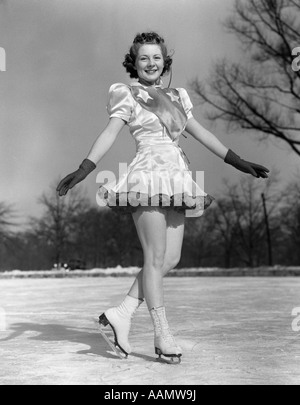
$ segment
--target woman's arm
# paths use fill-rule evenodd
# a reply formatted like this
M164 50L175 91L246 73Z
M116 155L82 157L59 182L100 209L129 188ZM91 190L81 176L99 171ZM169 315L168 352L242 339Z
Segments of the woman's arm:
M265 167L251 162L246 161L242 159L231 150L224 146L217 138L217 137L207 130L194 118L190 118L187 123L186 127L186 131L206 147L212 152L221 158L226 163L231 165L237 169L245 173L248 173L258 178L268 178L267 174L270 170Z
M113 117L110 120L106 128L102 132L94 144L92 148L89 153L88 157L83 161L78 170L65 177L59 184L57 188L57 192L59 193L59 196L65 196L68 192L71 189L77 184L84 180L92 171L96 169L97 164L107 152L111 147L115 141L117 136L123 127L124 127L125 123L122 119Z
M119 118L111 118L106 128L102 132L97 139L93 145L87 157L91 161L97 165L99 162L112 146L114 143L118 135L126 123L126 122Z
M186 131L206 147L212 152L224 160L228 152L228 148L223 145L218 139L217 137L207 130L194 118L190 118L187 123L186 127Z

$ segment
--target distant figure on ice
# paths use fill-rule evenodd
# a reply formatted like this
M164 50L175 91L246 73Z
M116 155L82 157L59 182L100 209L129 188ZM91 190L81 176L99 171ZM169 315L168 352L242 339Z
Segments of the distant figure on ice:
M227 163L244 172L259 178L267 178L268 168L243 160L230 149L226 148L213 134L208 131L193 117L191 100L185 88L164 88L161 77L171 70L172 59L169 55L163 38L154 32L137 34L123 64L132 79L137 79L129 85L118 83L112 85L109 90L109 100L107 108L110 119L108 124L94 144L87 158L83 161L78 170L61 181L57 188L59 195L63 196L78 183L85 179L112 146L122 128L127 124L136 143L136 156L130 164L127 173L123 174L118 181L101 186L98 193L98 201L120 213L132 215L143 250L144 264L123 302L119 306L108 309L100 316L99 321L102 326L110 325L114 332L116 346L127 356L131 351L129 335L132 317L145 298L154 326L154 344L156 354L177 362L181 360L182 350L176 342L169 328L164 304L163 277L178 264L181 254L184 233L185 217L191 216L200 217L215 199L204 192L200 186L193 180L186 155L179 145L180 135L185 131Z

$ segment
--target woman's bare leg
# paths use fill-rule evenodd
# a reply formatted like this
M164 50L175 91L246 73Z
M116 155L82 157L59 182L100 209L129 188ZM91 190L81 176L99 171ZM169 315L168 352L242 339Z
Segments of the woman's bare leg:
M162 275L165 276L168 272L176 267L180 260L184 235L185 217L185 213L179 213L174 210L166 210L167 214L166 248L165 255L162 270ZM135 298L144 299L143 282L143 268L136 278L128 294L130 296Z
M143 249L144 257L144 263L142 271L142 275L138 283L141 287L141 291L137 290L135 295L128 294L131 296L137 298L141 298L145 297L148 308L159 307L164 306L163 287L163 270L162 272L166 250L166 240L167 224L166 211L161 208L145 207L140 207L133 215L134 220L139 238ZM141 293L143 297L139 296Z
M184 230L184 215L176 213L175 211L164 211L167 215L166 224L161 213L155 216L155 220L148 229L152 228L155 223L153 235L149 229L151 237L148 240L154 238L155 242L154 247L158 243L160 249L155 250L161 254L164 252L163 266L154 273L154 277L150 275L150 281L152 286L150 290L150 295L152 295L150 306L152 305L163 308L163 285L162 278L166 273L177 265L180 259L181 253ZM104 314L113 328L117 336L119 345L125 352L130 353L131 349L129 341L129 334L131 326L131 319L138 308L141 304L144 297L143 277L144 271L144 267L136 279L130 291L123 301L119 306L108 309ZM154 220L154 217L149 217L149 212L144 216L143 221L139 220L142 214L136 215L137 227L139 235L141 235L142 240L147 240L147 236L147 232L144 234L140 228L144 228L139 224L145 225L149 219ZM174 347L174 343L172 336L171 352L178 353L178 346ZM165 233L165 240L159 238ZM160 248L166 244L166 249ZM161 232L161 228L166 230ZM155 294L151 294L153 290ZM144 243L144 246L148 244Z
M177 344L170 330L167 319L164 305L163 282L163 268L166 256L167 248L167 212L162 208L153 210L152 206L149 210L142 206L133 216L140 241L142 245L144 256L144 265L142 271L142 288L154 327L154 339L155 353L161 357L162 355L173 359L174 357L180 361L182 354L182 350Z

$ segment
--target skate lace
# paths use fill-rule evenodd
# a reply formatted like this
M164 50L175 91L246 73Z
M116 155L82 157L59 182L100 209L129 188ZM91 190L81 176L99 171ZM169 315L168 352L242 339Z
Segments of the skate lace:
M163 329L161 335L161 336L164 340L169 346L173 346L177 347L177 345L174 337L169 329Z

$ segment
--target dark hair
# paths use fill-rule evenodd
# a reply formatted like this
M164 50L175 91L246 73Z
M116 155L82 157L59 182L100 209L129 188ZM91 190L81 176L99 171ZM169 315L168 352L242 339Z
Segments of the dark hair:
M135 65L136 59L138 55L138 51L141 46L145 44L156 44L160 46L162 53L164 61L164 67L162 75L170 71L173 60L168 54L167 48L164 42L164 39L155 32L149 32L147 33L137 34L134 40L129 52L125 55L125 59L123 65L128 73L129 73L131 78L138 78L137 70L135 69Z

